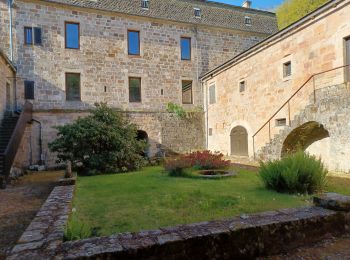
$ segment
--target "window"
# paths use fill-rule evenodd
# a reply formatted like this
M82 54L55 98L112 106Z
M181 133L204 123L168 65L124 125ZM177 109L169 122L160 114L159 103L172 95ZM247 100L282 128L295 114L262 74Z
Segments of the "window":
M252 23L252 19L250 17L246 16L245 19L245 24L247 25L251 25Z
M196 18L201 18L201 9L197 8L194 8L194 14Z
M25 99L30 100L34 100L34 81L24 81L24 95Z
M291 76L291 62L289 61L283 64L283 77L287 77Z
M183 80L185 81L182 81L182 103L185 104L192 104L192 81L187 80Z
M287 120L286 122L286 118L279 118L281 119L276 119L276 126L286 126Z
M213 134L213 129L211 128L210 127L208 133L209 131L209 136L212 136Z
M24 30L25 45L32 45L33 43L33 29L30 27L25 27Z
M211 85L209 88L209 104L213 104L216 103L216 96L215 89L215 85Z
M149 9L149 0L141 0L141 7L145 9Z
M131 77L129 79L129 102L133 103L140 102L141 102L141 78Z
M185 37L181 37L181 59L184 60L191 60L191 38Z
M128 33L128 54L131 55L140 55L140 35L139 31L133 31L129 30Z
M24 27L24 44L27 45L41 45L42 43L42 37L41 28L37 27Z
M239 92L244 92L246 88L246 82L245 81L241 81L239 84Z
M80 47L80 28L79 23L67 22L65 22L65 48L70 49L79 49Z
M81 92L80 85L80 74L78 73L66 73L66 100L69 101L81 101L81 97L80 92Z

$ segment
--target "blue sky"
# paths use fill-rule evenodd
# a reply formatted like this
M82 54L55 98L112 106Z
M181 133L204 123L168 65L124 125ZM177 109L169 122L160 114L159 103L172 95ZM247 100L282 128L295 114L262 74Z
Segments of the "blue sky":
M253 6L251 7L265 10L273 11L274 8L284 1L285 0L252 0ZM244 1L245 0L212 0L212 1L225 3L235 5L241 6Z

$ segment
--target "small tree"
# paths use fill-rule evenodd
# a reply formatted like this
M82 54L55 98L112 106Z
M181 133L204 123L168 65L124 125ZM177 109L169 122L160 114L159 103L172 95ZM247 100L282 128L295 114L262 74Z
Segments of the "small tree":
M137 140L137 129L135 125L131 123L119 112L107 107L105 103L95 104L96 107L89 116L77 119L74 123L56 127L58 130L57 139L49 144L50 151L57 152L58 162L71 162L73 169L77 170L78 174L91 175L112 172L124 172L140 168L145 164L145 160L141 155L146 148L147 144L142 140Z

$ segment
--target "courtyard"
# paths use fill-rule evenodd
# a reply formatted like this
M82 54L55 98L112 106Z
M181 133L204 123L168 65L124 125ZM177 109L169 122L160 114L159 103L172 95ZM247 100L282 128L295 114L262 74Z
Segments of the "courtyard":
M311 195L294 195L279 193L265 189L256 171L243 169L235 165L234 170L238 171L238 176L225 179L211 180L192 178L181 178L169 177L161 166L144 168L143 170L125 174L95 176L89 177L78 177L75 197L73 203L73 214L70 219L70 225L73 230L78 230L83 226L92 230L92 235L109 235L122 232L136 232L142 230L151 230L163 227L227 218L238 215L244 218L245 214L288 208L307 206L312 204ZM350 195L350 179L332 176L328 176L326 191Z

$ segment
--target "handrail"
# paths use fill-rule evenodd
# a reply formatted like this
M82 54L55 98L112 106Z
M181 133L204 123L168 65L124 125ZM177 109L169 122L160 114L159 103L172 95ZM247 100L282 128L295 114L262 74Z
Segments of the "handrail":
M24 132L27 123L32 120L32 110L33 106L30 102L26 102L23 107L23 109L20 115L10 139L4 153L3 152L4 160L4 171L5 181L8 177L14 160Z
M271 120L288 104L289 106L290 101L298 94L300 90L304 88L311 79L313 79L317 76L333 71L338 69L345 68L350 66L350 64L346 64L348 65L345 65L334 68L311 75L290 97L287 101L285 101L281 107L261 126L254 134L252 137L253 139L253 146L255 145L254 143L254 139L257 134L267 125L270 124ZM315 94L315 84L313 85L314 91L314 102L316 97ZM254 149L254 157L255 155L255 146Z

